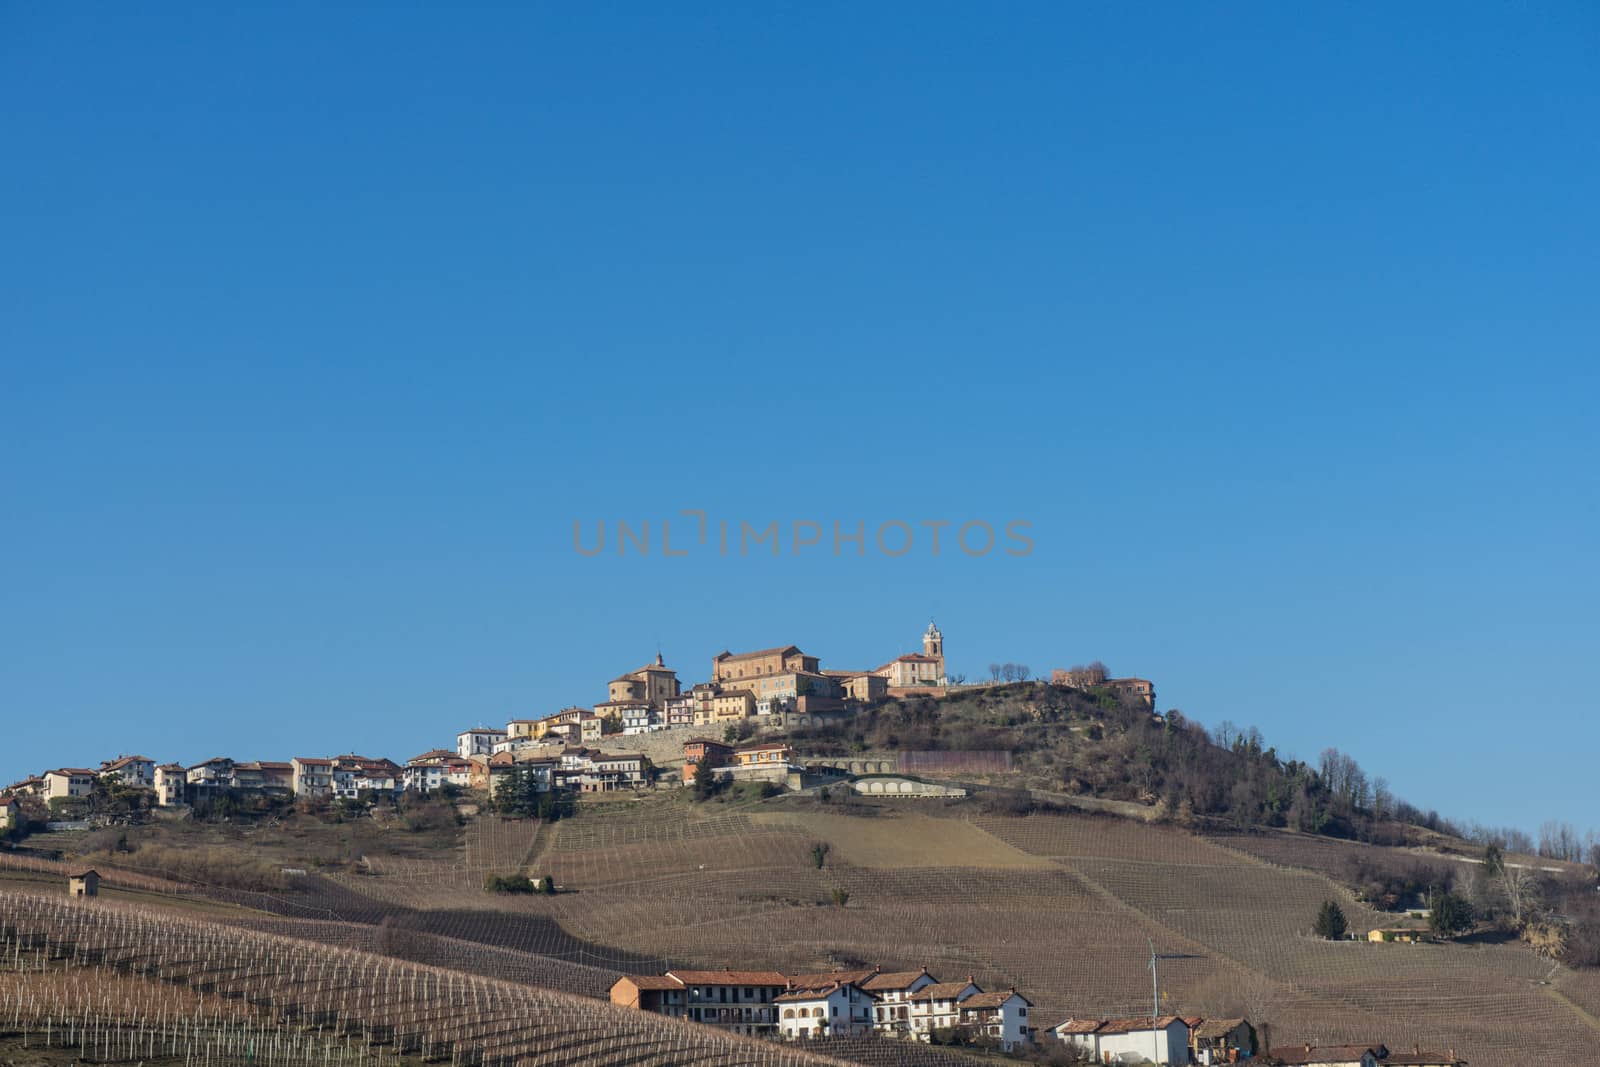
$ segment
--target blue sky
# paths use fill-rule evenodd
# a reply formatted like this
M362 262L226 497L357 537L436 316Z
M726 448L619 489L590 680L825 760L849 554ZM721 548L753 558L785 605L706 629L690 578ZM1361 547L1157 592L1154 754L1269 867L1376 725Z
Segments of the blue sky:
M602 699L604 681L662 652L692 682L719 650L797 643L832 667L871 666L909 649L936 615L956 672L1014 659L1041 671L1093 658L1157 680L1161 706L1260 727L1283 752L1344 748L1415 804L1487 823L1588 822L1597 709L1593 691L1600 242L1600 13L1585 3L1537 5L1050 5L469 7L10 5L0 10L0 233L0 567L0 779L137 750L161 759L279 758L356 749L406 758L465 727ZM1030 522L1031 555L831 552L580 557L572 523L661 523L688 507L737 523Z

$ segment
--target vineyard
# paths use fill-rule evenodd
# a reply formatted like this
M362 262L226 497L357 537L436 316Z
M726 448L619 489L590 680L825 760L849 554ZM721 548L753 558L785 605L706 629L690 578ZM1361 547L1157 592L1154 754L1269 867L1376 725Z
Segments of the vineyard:
M391 1064L406 1056L426 1062L478 1065L543 1064L745 1064L783 1067L830 1062L793 1049L690 1026L576 996L425 967L363 952L176 918L167 912L6 893L0 927L0 1024L38 1044L78 1048L86 1058L128 1061L181 1054L191 1062L299 1064Z
M107 873L107 886L153 906L106 910L106 921L133 929L166 901L185 906L200 892L220 910L212 923L195 925L184 955L267 953L268 962L200 966L205 978L191 982L180 959L156 962L161 988L209 998L200 1019L211 1031L172 1040L203 1043L229 1027L311 1026L311 1033L278 1035L286 1065L333 1042L361 1063L426 1054L443 1062L582 1062L603 1039L583 1022L569 1060L548 1059L553 1031L516 1025L518 1014L600 1011L615 1033L609 1007L580 998L602 998L617 974L687 966L752 966L812 972L840 964L916 968L1028 994L1039 1027L1070 1014L1116 1016L1149 1012L1149 946L1159 952L1163 1009L1186 1014L1247 1016L1271 1022L1276 1038L1322 1042L1381 1040L1395 1046L1454 1047L1475 1064L1581 1061L1600 1030L1600 980L1544 963L1519 944L1459 943L1407 946L1320 942L1309 934L1310 918L1325 899L1338 899L1357 933L1386 923L1386 917L1359 904L1338 881L1350 855L1375 848L1278 834L1201 838L1173 827L1091 815L962 815L960 809L898 808L890 801L843 810L777 802L704 806L666 800L609 807L551 824L480 817L467 827L457 848L430 856L372 856L350 869L295 879L292 893L270 894L187 886L141 874ZM120 947L148 934L51 934L55 962L40 954L32 926L10 949L14 966L49 974L64 952L110 978L149 978L149 959ZM548 873L560 889L553 895L496 895L482 888L487 874ZM908 1063L912 1051L828 1043L836 1060ZM96 909L69 909L57 898L50 922L85 924ZM120 1008L105 1040L124 1052L133 1045ZM460 1027L449 1021L458 1009L478 1020ZM693 1041L677 1062L696 1062Z

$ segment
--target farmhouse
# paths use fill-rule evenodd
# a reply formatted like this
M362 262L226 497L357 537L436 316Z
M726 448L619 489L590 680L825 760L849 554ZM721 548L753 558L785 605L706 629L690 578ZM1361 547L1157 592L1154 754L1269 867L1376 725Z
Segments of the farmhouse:
M692 1021L711 1024L747 1035L771 1034L776 1028L778 1011L773 1001L788 988L788 979L783 974L773 971L714 971L680 970L667 972L667 976L680 982L686 990L686 1017Z
M610 989L610 1002L620 1006L654 1013L674 1018L683 1018L685 1013L686 987L680 980L667 976L644 976L624 975Z
M1189 1061L1190 1031L1188 1021L1176 1016L1123 1018L1110 1020L1069 1019L1050 1029L1056 1038L1096 1061L1147 1062L1163 1065L1185 1064Z
M1372 943L1420 943L1429 940L1429 932L1423 929L1409 928L1385 928L1370 930L1366 938Z
M100 877L97 871L92 869L69 876L69 896L74 898L97 897Z
M90 795L98 774L92 770L73 768L63 768L48 771L42 776L43 782L42 794L47 802L56 800Z
M880 973L863 983L863 989L875 996L879 1002L874 1009L874 1026L879 1032L894 1034L905 1034L909 1032L909 1000L912 995L936 983L934 978L925 968L917 971Z
M789 991L778 996L774 1002L780 1010L779 1030L783 1037L790 1039L830 1036L856 1036L872 1030L874 996L859 986L872 971L834 977L814 975L793 977Z
M305 797L322 797L331 796L333 789L333 761L328 759L296 757L291 760L293 790L296 796Z
M1195 1062L1206 1066L1236 1062L1239 1058L1253 1056L1257 1052L1255 1031L1248 1021L1242 1018L1188 1020L1191 1028L1191 1048Z
M959 1002L982 991L969 975L965 981L925 985L907 998L909 1031L910 1035L924 1041L929 1041L936 1030L954 1029L960 1022Z
M975 994L958 1003L959 1028L962 1033L995 1041L1006 1051L1031 1042L1036 1031L1029 1025L1028 1012L1033 1003L1013 990Z

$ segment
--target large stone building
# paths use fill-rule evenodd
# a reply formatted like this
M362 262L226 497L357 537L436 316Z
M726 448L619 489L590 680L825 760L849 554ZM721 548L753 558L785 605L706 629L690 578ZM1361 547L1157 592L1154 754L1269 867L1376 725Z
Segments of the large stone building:
M643 702L657 709L663 708L666 701L681 694L681 687L675 671L666 667L659 652L654 662L632 672L622 675L608 683L607 703L618 704Z
M746 684L752 679L794 673L820 674L818 657L806 655L794 645L737 654L725 651L713 658L713 682L720 684Z
M873 670L871 674L885 679L889 690L906 690L942 687L947 684L942 634L931 620L922 638L923 652L903 655Z

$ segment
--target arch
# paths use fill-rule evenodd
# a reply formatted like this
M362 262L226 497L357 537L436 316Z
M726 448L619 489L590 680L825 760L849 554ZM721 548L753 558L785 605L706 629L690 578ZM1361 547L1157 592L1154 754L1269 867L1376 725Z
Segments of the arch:
M794 1009L790 1008L784 1010L784 1019L791 1019L795 1018L795 1013Z

